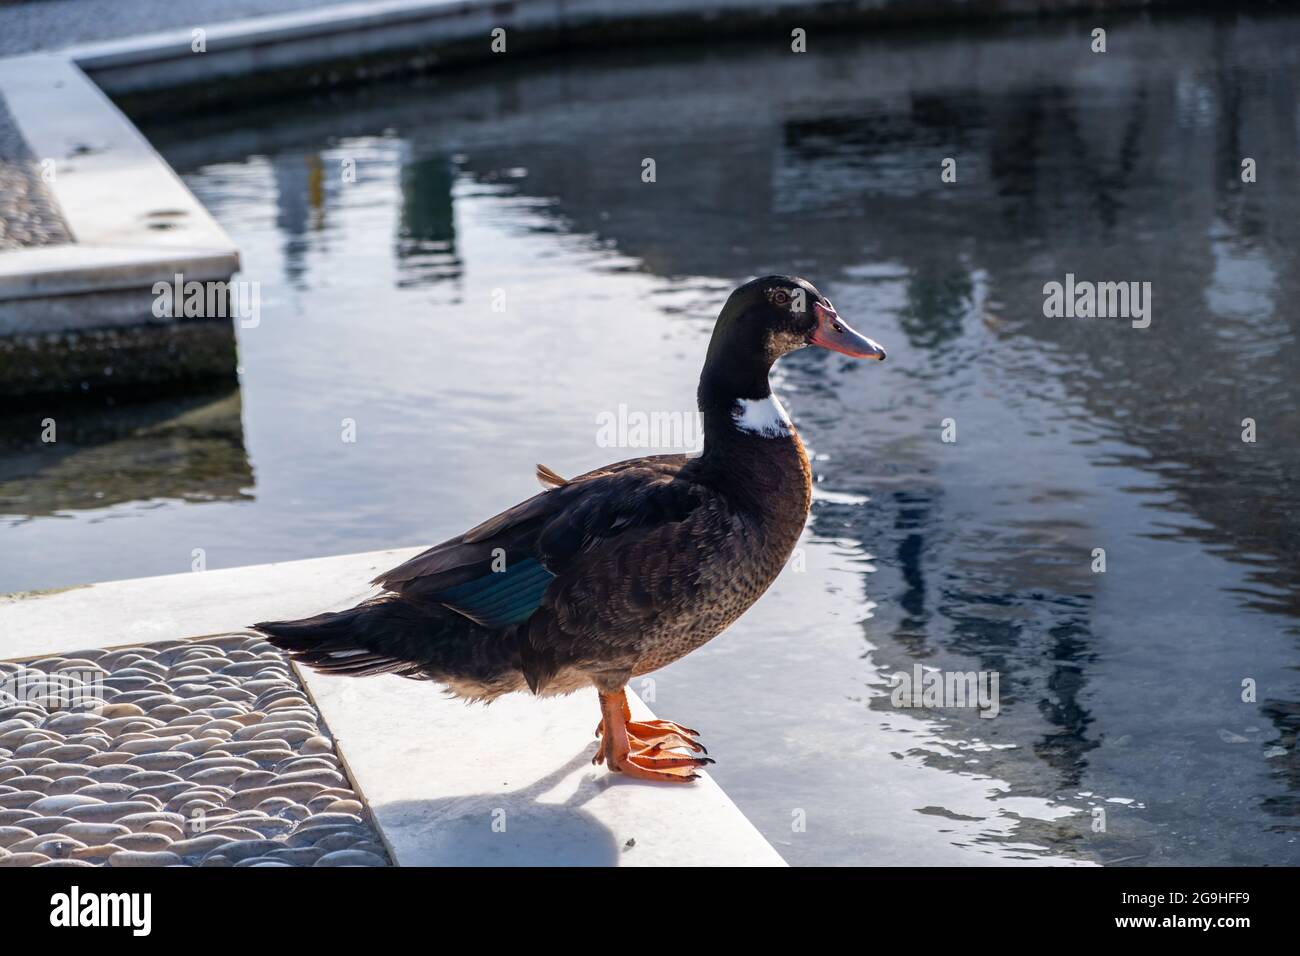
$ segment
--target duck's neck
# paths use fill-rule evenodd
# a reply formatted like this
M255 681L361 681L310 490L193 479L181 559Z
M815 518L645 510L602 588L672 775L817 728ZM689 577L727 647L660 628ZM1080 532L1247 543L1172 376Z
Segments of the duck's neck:
M700 461L705 470L716 474L735 495L751 500L761 510L802 508L806 512L811 494L810 466L798 435L783 407L770 388L765 367L761 378L752 378L740 388L734 377L711 378L707 370L700 381L699 402L704 421L704 446Z
M797 434L785 409L775 394L768 389L767 394L757 397L735 397L713 406L703 406L704 430L704 450L706 454L714 447L725 447L733 439L759 439L770 442L774 447L797 440Z

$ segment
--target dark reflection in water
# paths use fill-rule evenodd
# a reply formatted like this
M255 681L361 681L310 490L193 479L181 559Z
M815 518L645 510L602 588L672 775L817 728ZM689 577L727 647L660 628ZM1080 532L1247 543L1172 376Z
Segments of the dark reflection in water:
M404 270L403 285L418 285L456 276L462 266L456 255L452 191L455 169L447 156L435 155L427 158L413 159L403 165L401 175L402 202L401 207L402 220L397 249Z
M239 390L229 389L148 401L117 402L100 396L82 401L59 400L12 411L0 418L0 521L29 519L110 507L121 503L158 498L174 498L192 501L232 500L244 497L253 477L243 448Z
M226 534L241 563L440 539L525 494L534 460L571 472L646 450L598 447L591 422L620 403L647 410L688 410L712 315L735 280L774 269L812 276L850 320L891 348L887 365L869 370L820 352L783 361L780 388L815 456L819 492L799 563L732 632L655 677L655 707L708 731L720 781L792 862L1298 863L1297 656L1300 427L1296 314L1298 20L1242 19L1132 22L1104 57L1088 52L1089 25L1020 26L969 40L907 34L829 41L802 57L738 47L665 53L653 62L587 58L362 92L302 108L250 110L234 140L229 116L148 131L242 246L251 277L263 281L267 320L241 336L247 443L259 477L256 500L134 515L119 531L76 528L91 556L81 564L0 562L17 586L110 576L94 558L145 526L156 543ZM887 679L914 666L999 674L1000 712L895 710ZM1153 323L1043 317L1043 283L1078 279L1152 282ZM35 551L59 538L39 519L5 533ZM124 549L139 573L165 568L155 551ZM343 417L359 423L354 447L338 441ZM1257 161L1259 182L1241 183L1242 158ZM957 159L957 182L940 180L943 158ZM641 181L643 158L656 159L657 182ZM1258 442L1241 441L1244 418L1257 422ZM338 175L354 159L356 183Z

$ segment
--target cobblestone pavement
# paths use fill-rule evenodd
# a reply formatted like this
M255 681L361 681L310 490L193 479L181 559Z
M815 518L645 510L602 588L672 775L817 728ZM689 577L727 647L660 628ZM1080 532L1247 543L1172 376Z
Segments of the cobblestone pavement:
M0 93L0 251L30 246L69 243L72 237L63 218L39 173L37 162L20 135Z
M320 715L282 654L256 634L238 633L186 641L176 640L109 650L89 650L21 663L0 663L0 866L387 866L389 857L342 765Z

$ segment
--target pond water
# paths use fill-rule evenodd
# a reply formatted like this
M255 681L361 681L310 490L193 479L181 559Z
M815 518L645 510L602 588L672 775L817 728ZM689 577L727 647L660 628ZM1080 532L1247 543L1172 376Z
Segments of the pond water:
M7 419L0 591L187 570L198 547L212 568L434 542L534 492L534 462L566 474L693 440L694 387L713 319L731 286L756 273L797 272L816 282L850 323L889 348L889 362L870 368L809 350L781 362L777 387L815 458L818 498L797 558L760 603L723 636L639 686L661 714L703 730L720 783L792 864L1300 864L1298 469L1300 426L1297 342L1300 20L1119 21L1104 55L1089 52L1089 23L1022 24L956 39L911 31L817 41L805 56L753 41L655 54L578 55L148 126L146 132L243 250L244 279L260 283L260 324L239 330L239 390L69 413L78 440L55 467L34 458L26 419ZM915 667L998 673L1001 711L895 709L889 679ZM1044 317L1043 285L1077 279L1151 282L1152 321ZM654 447L608 448L599 422L657 413L668 427ZM956 183L940 181L943 158L956 158ZM1256 160L1257 182L1241 182L1242 158ZM655 159L656 182L641 181L645 157Z

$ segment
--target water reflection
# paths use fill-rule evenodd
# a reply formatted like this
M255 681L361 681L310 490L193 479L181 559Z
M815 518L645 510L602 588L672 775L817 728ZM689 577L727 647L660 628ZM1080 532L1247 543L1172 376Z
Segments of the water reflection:
M229 387L216 391L149 401L118 401L101 397L79 401L59 400L8 412L0 421L0 522L11 522L78 511L94 511L127 502L169 499L196 501L231 500L247 497L253 476L243 446L240 393Z
M788 574L730 634L658 675L656 705L708 728L722 782L792 862L1297 863L1296 640L1300 603L1297 496L1296 199L1295 20L1242 18L1129 24L1123 49L1092 57L1083 25L1019 27L967 41L908 34L840 41L806 57L722 49L632 65L623 55L362 92L286 117L281 108L250 111L232 139L229 116L148 131L237 239L274 300L262 329L242 335L251 452L258 466L257 530L240 541L246 562L441 538L520 494L535 459L569 471L613 456L591 443L593 413L625 401L676 411L688 403L711 318L733 280L775 268L813 275L851 321L890 346L891 362L870 374L831 355L802 353L783 362L781 389L815 455L819 491L805 547L807 571ZM1001 674L1002 713L992 721L969 711L898 712L888 702L889 675L915 665ZM1153 326L1043 318L1042 285L1065 276L1153 282ZM338 445L337 420L360 422L359 454ZM1239 180L1242 154L1269 172L1252 185ZM1259 442L1239 440L1244 417L1259 422ZM644 156L656 158L657 183L640 181ZM347 157L358 158L355 184L336 175ZM939 177L946 156L958 158L956 184ZM493 314L492 293L505 288L511 305ZM1107 572L1093 573L1094 549L1106 549ZM957 441L940 439L944 419L955 422Z

